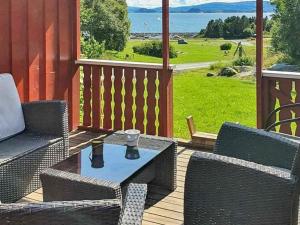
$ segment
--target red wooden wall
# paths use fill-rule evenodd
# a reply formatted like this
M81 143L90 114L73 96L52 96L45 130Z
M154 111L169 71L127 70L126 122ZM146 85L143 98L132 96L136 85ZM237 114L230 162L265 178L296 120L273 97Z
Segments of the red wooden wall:
M69 118L70 128L75 129L79 122L79 72L78 68L75 64L75 60L79 58L80 53L79 0L1 0L0 7L0 73L8 72L13 74L22 102L41 100L63 99L69 102Z

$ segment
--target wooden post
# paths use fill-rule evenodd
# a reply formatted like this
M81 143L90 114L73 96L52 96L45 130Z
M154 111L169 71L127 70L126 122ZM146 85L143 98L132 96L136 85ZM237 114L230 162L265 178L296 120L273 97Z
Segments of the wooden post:
M172 72L174 72L170 69L169 62L169 0L162 0L162 24L163 32L162 36L163 42L163 69L160 80L161 81L160 86L165 89L159 92L164 94L160 98L160 121L162 122L159 133L162 136L173 137L173 83Z
M263 83L262 73L263 65L263 0L257 0L256 19L256 85L257 105L257 126L258 128L262 128L265 121L263 121L264 119L263 113L264 103L263 88L264 90Z
M163 35L162 33L163 43L163 66L164 70L168 70L169 68L169 0L162 0L163 9L163 13L162 17L163 17L162 21Z

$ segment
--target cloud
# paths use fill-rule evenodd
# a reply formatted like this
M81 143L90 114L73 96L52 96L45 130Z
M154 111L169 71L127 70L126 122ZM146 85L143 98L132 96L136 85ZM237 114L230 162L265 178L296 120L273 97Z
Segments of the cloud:
M174 7L175 6L180 6L193 5L206 3L213 2L233 2L250 1L248 0L170 0L170 5ZM127 0L128 5L131 6L143 7L147 8L152 7L156 7L161 6L162 2L162 0Z

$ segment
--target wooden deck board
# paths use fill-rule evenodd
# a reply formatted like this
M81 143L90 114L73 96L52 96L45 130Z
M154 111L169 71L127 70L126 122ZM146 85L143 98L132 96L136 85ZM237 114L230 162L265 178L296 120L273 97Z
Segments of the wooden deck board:
M143 225L172 225L183 224L183 207L184 189L184 185L185 175L188 163L190 157L194 151L189 149L184 148L179 146L178 149L177 177L177 189L171 193L158 187L153 186L149 187L149 193L148 193L143 221ZM83 148L90 144L92 140L105 137L104 135L85 131L78 131L70 133L70 153L73 154L79 151ZM19 202L38 202L42 201L42 196L43 192L41 188L20 200Z

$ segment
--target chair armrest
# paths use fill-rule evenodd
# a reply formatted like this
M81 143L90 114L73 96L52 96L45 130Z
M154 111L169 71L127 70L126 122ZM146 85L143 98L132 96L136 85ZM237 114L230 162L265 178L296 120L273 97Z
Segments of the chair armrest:
M214 154L206 153L194 153L190 160L187 171L185 187L185 194L184 211L186 224L192 224L196 221L200 224L214 224L213 221L217 224L258 224L257 221L264 221L264 224L273 224L275 220L279 224L292 224L291 221L296 216L298 197L296 189L298 179L287 171L242 160ZM214 215L212 218L206 215Z
M67 106L66 102L62 101L38 101L36 102L24 103L22 106L24 115L26 131L37 133L65 137L68 133L68 113Z
M88 177L84 177L79 174L77 174L50 168L48 168L40 174L40 179L42 183L43 191L43 202L60 201L85 200L90 200L113 199L118 199L122 201L122 194L120 185L116 183ZM64 191L57 191L62 190Z
M119 225L141 225L143 216L145 203L147 192L147 185L143 184L130 184L127 189L127 193L123 204L123 208L119 222Z

